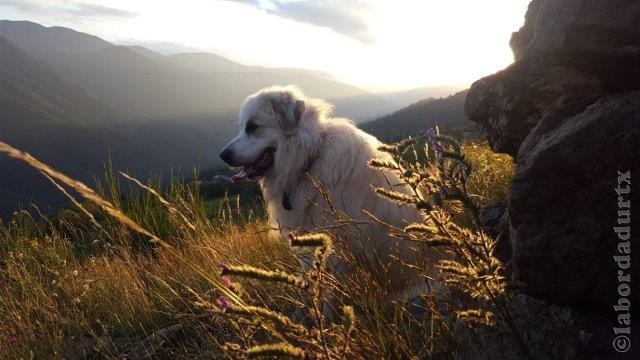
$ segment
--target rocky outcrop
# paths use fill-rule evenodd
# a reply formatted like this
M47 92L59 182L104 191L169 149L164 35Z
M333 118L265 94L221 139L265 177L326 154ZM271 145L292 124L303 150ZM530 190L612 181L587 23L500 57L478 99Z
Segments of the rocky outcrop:
M621 199L616 191L619 172L640 170L640 60L640 2L636 0L532 0L524 24L510 39L516 63L502 71L477 81L470 89L465 107L468 116L486 130L492 150L511 154L517 159L516 172L505 218L509 224L513 277L526 294L565 307L604 315L614 324L618 322L612 308L618 301L619 269L613 255L618 255L620 241L613 227L618 225L619 202L637 198L634 192ZM640 280L639 266L632 261L630 268L625 270L637 284ZM632 229L640 228L636 213L630 219ZM630 301L640 301L640 291L629 294ZM630 247L636 248L638 236L632 232Z
M509 240L509 226L508 217L506 216L507 202L500 202L492 203L480 209L479 220L484 232L496 240L496 246L493 254L504 264L507 265L508 272L511 271L509 266L512 256L512 252Z
M516 62L505 70L477 81L470 89L465 108L467 115L487 132L492 150L515 156L521 143L546 112L564 107L575 102L586 104L610 93L639 88L640 80L640 2L633 0L598 1L594 0L533 0L530 5L525 18L525 25L512 36L511 44Z
M544 113L552 109L557 109L585 98L594 101L607 93L599 78L576 69L568 67L549 57L535 56L520 60L508 68L498 73L475 82L468 93L465 110L470 119L480 125L487 134L490 146L495 151L509 154L515 156L521 143L537 124Z
M640 168L640 104L640 91L605 97L576 115L565 117L563 113L554 112L545 116L525 141L520 152L508 210L510 219L510 237L513 251L512 264L515 278L523 283L526 292L559 305L577 305L603 311L609 311L618 299L618 265L612 260L618 253L619 239L613 229L618 220L618 171L626 172L633 168ZM640 266L633 264L628 271L638 278ZM640 292L632 292L630 300L640 300Z
M562 359L624 359L633 357L624 357L612 347L610 337L611 329L614 325L603 316L578 309L558 306L523 295L517 295L511 299L509 311L517 328L521 329L522 335L526 342L531 358L555 360ZM523 353L512 333L503 334L487 329L478 329L477 333L491 359L524 359ZM481 355L470 352L462 354L461 359L481 359ZM640 349L640 344L632 343L630 349L626 352L637 354Z

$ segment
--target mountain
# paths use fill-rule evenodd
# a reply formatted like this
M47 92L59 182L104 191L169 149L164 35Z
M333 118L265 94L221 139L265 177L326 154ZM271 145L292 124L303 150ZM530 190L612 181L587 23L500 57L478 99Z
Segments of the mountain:
M210 53L199 53L182 53L173 55L169 55L160 60L185 70L205 73L220 72L229 72L233 73L238 72L252 72L254 71L252 67L245 66L227 59L218 55Z
M206 169L221 165L216 152L237 132L237 111L244 97L262 87L280 83L296 83L311 95L325 98L334 103L338 114L361 120L389 112L393 105L360 89L341 83L324 73L305 69L275 69L239 64L214 54L194 53L167 56L139 46L117 46L94 36L59 27L47 28L31 22L0 21L0 139L29 152L47 163L84 182L92 183L95 175L103 174L105 160L110 157L117 170L125 170L142 179L152 174L171 171L180 176L189 175L194 167ZM0 217L4 217L19 204L35 204L43 210L54 209L67 201L40 174L16 161L0 156Z
M42 53L57 52L78 53L95 52L114 45L98 37L63 27L45 27L39 24L27 21L16 21L0 20L0 34L30 53L34 52Z
M0 140L27 151L49 164L80 180L91 183L94 175L104 173L104 162L110 156L118 170L128 170L144 178L152 173L166 172L174 165L176 174L189 174L193 166L211 167L214 163L216 148L211 147L211 154L204 153L214 138L214 130L202 131L208 127L176 121L143 121L134 123L123 121L120 114L89 95L86 90L65 80L50 66L23 51L5 38L0 36L0 134ZM10 211L20 204L27 205L33 203L45 211L65 203L66 199L41 175L31 168L15 160L0 155L0 218L6 217Z
M385 141L392 141L409 136L416 135L421 131L432 127L439 126L444 129L447 134L467 136L474 132L473 125L467 118L464 112L464 105L468 91L465 90L444 98L432 98L419 101L412 104L398 111L371 121L360 124L360 128Z
M116 113L103 104L89 96L85 90L62 79L53 68L28 54L3 37L0 37L0 125L0 139L27 150L60 167L65 170L88 168L98 170L93 164L101 164L100 158L104 158L104 152L96 157L96 150L108 146L106 139L117 141L116 135L99 125L115 117ZM65 200L36 171L16 161L2 156L0 160L0 217L6 215L7 211L20 203L34 202L40 205L61 203ZM81 175L77 171L73 171L73 175Z
M298 69L275 69L242 65L214 54L202 53L189 53L165 56L140 47L116 46L94 36L60 28L45 28L37 24L22 22L0 21L0 34L56 69L65 78L86 88L92 95L131 118L136 119L219 119L234 117L243 99L260 88L271 85L294 83L313 96L324 98L334 103L338 115L350 117L358 121L373 119L396 108L391 102L349 85L340 82L321 72ZM76 46L68 46L70 39L79 42Z
M438 86L436 87L423 87L406 90L375 93L379 96L385 99L400 108L405 107L416 102L425 99L446 97L465 89L464 87L448 86Z
M0 106L3 110L3 119L0 125L0 130L7 131L15 131L17 127L26 126L35 121L39 123L84 122L96 122L115 117L115 113L106 106L93 98L82 88L66 81L59 76L52 67L36 59L16 46L4 37L0 36L0 91Z

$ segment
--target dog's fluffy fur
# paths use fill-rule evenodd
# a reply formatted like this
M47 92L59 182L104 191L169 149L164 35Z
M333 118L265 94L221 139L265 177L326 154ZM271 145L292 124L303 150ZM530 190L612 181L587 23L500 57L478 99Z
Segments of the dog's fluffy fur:
M400 264L396 257L405 262L411 263L430 255L423 251L416 252L416 244L391 237L387 228L373 220L365 211L370 213L383 222L401 228L409 223L422 221L421 213L412 206L401 206L375 193L373 188L380 187L402 192L408 191L395 173L372 168L368 163L374 158L391 161L390 156L378 150L380 143L376 138L360 130L349 120L332 117L332 106L324 101L307 97L294 86L275 86L261 90L247 98L240 111L241 133L223 149L233 153L227 161L236 166L250 165L269 147L275 148L272 166L264 172L259 180L271 223L281 229L284 236L291 231L311 231L336 225L335 219L325 211L328 206L316 189L311 178L324 188L335 208L358 222L359 232L365 236L364 242L354 243L345 235L347 249L358 258L364 259L374 267L373 273L384 276L381 280L396 297L412 296L413 291L406 291L421 283L414 271ZM333 260L334 271L345 271L347 265ZM249 121L259 128L248 135L246 129Z

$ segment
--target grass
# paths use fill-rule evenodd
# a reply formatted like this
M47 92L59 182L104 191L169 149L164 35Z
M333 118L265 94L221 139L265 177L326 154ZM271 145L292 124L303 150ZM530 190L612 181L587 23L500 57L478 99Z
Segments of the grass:
M152 179L135 195L121 198L116 176L110 171L106 181L97 185L96 193L52 171L39 169L61 186L77 190L70 195L83 197L82 208L64 209L54 216L43 216L34 208L17 211L9 222L0 227L0 357L10 359L45 358L120 358L124 354L153 353L156 358L216 358L223 355L225 342L248 342L254 345L267 335L257 333L253 339L239 323L203 310L194 304L204 301L213 303L219 295L227 293L220 276L220 264L249 265L299 275L301 270L296 259L283 241L271 235L261 210L242 208L235 199L208 200L200 196L197 186L173 182L168 190L159 192L159 179ZM337 288L356 310L357 320L351 337L350 356L354 358L392 358L453 357L455 344L433 319L415 320L409 317L403 305L388 300L382 289L376 287L365 272L360 272ZM481 205L506 199L514 167L507 157L494 155L483 142L463 145L463 152L477 170L469 180L469 186ZM243 289L243 301L286 314L295 314L305 300L295 288L243 278L235 279ZM153 339L160 329L175 329L160 342Z

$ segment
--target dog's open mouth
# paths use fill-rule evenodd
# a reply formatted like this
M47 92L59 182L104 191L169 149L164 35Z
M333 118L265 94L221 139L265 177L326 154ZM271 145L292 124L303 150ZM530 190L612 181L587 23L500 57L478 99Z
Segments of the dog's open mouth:
M263 176L266 171L273 166L274 156L276 149L272 147L269 147L257 158L255 162L250 165L245 166L239 173L230 177L231 181L235 183L247 178L251 180L255 180Z

